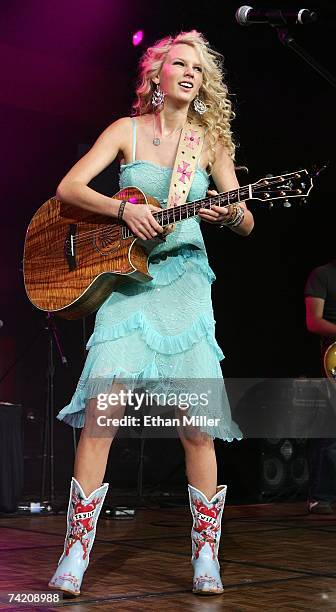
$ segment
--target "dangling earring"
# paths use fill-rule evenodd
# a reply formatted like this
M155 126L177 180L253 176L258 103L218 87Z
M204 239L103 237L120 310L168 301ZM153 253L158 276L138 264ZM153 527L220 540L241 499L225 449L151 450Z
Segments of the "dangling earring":
M203 115L207 110L207 108L204 102L203 102L198 96L194 99L193 104L195 111L201 115Z
M160 88L159 84L157 84L152 96L151 102L154 109L162 105L163 105L164 101L165 94L164 93Z

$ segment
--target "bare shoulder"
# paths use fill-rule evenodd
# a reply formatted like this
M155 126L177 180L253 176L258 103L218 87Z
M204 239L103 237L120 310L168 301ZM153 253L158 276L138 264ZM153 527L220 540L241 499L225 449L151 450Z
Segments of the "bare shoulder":
M152 122L153 116L154 115L150 113L146 113L148 114L139 115L135 117L136 122L140 125L145 126L143 125L147 125Z
M234 163L224 143L220 140L218 140L215 149L215 163L219 162L220 166L224 164L226 168L234 169Z
M132 119L131 117L123 117L116 120L109 125L105 130L105 132L108 132L112 130L123 130L131 127Z
M215 146L215 160L213 164L213 170L216 166L221 168L225 167L226 171L230 170L231 172L234 167L233 161L228 152L227 149L222 141L218 140ZM213 155L213 151L211 143L208 135L205 135L204 143L201 155L200 163L203 168L207 168L210 160Z
M124 142L128 141L131 131L131 125L132 121L130 117L122 117L109 125L100 135L97 140L98 143L104 141L109 142L113 141L114 145L119 144L119 146Z
M112 146L121 159L126 160L132 160L133 132L133 127L135 123L138 136L151 130L152 122L152 116L149 114L145 114L133 117L124 117L117 120L108 126L100 136L97 141L98 144L102 141L107 143L108 148Z

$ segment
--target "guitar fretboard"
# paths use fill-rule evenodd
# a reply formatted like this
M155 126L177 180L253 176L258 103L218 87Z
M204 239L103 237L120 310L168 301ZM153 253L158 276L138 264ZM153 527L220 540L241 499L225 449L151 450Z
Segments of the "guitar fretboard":
M198 213L201 208L210 209L213 205L220 206L224 206L241 202L250 198L251 196L251 184L234 190L184 204L179 206L163 209L152 214L156 220L162 227L174 223L197 216ZM126 226L124 226L122 235L125 239L134 236L133 232Z

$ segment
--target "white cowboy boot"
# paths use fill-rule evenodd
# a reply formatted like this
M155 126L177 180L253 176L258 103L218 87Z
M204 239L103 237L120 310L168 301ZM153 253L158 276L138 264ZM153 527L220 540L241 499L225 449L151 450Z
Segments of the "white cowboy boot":
M193 588L193 593L208 595L220 594L224 591L220 576L220 569L218 559L218 551L221 532L221 521L224 508L227 487L224 485L217 487L217 491L210 501L207 498L202 492L188 484L189 498L191 511L193 518L193 524L191 532L192 544L192 564L194 569Z
M75 596L80 595L80 589L84 573L89 563L89 555L92 548L95 536L97 521L109 486L107 482L91 493L89 497L86 497L80 485L75 478L72 478L67 518L67 531L65 539L63 555L60 558L56 571L49 583L49 587L59 589Z

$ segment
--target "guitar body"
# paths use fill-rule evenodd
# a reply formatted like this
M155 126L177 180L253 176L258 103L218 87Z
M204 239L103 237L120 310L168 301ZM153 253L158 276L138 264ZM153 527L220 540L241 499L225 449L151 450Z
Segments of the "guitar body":
M136 237L122 238L123 226L118 224L114 218L93 213L61 202L55 198L51 198L37 210L28 227L25 241L23 265L25 288L30 301L39 309L56 314L67 319L77 319L97 310L122 279L132 278L138 281L147 282L152 279L148 272L148 255L161 239L142 241ZM130 187L120 191L112 197L121 200L127 200L136 205L153 205L160 209L160 204L156 199L135 188Z
M335 382L336 382L336 341L329 346L324 355L324 369L327 376Z

